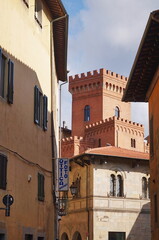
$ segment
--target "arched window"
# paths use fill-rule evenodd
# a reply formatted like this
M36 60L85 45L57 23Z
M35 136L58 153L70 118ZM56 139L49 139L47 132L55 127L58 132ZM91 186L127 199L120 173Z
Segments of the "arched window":
M61 237L61 240L69 240L68 235L65 233L63 233Z
M86 105L84 109L84 121L90 121L90 106L88 105Z
M118 197L122 197L123 195L123 180L121 176L122 175L117 175L117 179L116 183L117 181L116 186L117 184L116 190L116 194Z
M73 236L72 240L82 240L81 234L79 232L75 232Z
M110 179L110 196L116 196L116 182L115 175L111 174Z
M144 176L142 179L142 198L147 198L147 180Z
M120 112L119 107L116 106L115 109L115 115L118 119L120 116Z

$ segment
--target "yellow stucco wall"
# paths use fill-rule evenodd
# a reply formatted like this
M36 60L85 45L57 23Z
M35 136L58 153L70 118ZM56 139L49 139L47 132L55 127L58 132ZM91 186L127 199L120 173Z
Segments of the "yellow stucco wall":
M159 237L159 233L158 224L155 220L155 213L157 212L158 217L158 211L155 207L154 200L154 196L157 195L157 205L159 205L159 196L158 191L159 193L159 187L158 183L159 175L158 173L159 169L159 144L159 110L158 112L159 107L159 103L158 99L159 93L159 83L158 79L159 75L159 69L156 73L152 82L152 84L156 83L150 95L149 100L149 118L150 120L153 116L153 138L151 135L150 137L152 141L151 140L150 146L153 142L153 152L154 152L153 156L150 156L150 164L151 184L151 204L152 212L151 216L152 232L152 238L153 240L157 240Z
M46 239L53 239L53 210L52 187L52 163L51 140L51 76L50 45L50 14L43 0L42 29L34 18L35 0L29 0L29 8L24 4L23 0L6 0L0 2L0 46L4 54L14 62L14 101L11 106L0 96L0 153L6 155L8 160L7 167L7 190L0 190L0 202L5 194L11 194L14 198L14 203L11 207L11 217L5 217L3 211L0 211L0 232L5 232L8 240L17 239L24 239L24 233L32 233L34 237L41 236L46 236ZM42 128L34 124L34 88L35 84L48 98L48 130L44 132ZM38 172L44 174L45 178L45 198L44 202L39 202L37 194L38 190L37 179ZM54 115L55 136L57 140L57 112L56 103L57 93L53 95L54 103L53 109L55 114ZM54 82L54 92L57 88L57 82L54 63L53 62ZM31 176L31 181L28 181L28 176Z

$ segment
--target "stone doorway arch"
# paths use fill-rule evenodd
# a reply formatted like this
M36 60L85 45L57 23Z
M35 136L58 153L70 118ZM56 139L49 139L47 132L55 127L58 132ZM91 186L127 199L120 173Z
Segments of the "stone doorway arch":
M61 237L61 240L69 240L67 233L64 232Z
M76 231L73 236L72 240L82 240L81 234L77 231Z

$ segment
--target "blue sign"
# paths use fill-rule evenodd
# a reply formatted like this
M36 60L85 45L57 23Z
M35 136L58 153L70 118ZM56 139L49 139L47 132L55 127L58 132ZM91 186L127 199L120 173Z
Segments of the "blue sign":
M59 158L58 161L58 185L59 191L68 191L69 189L69 159L63 158Z

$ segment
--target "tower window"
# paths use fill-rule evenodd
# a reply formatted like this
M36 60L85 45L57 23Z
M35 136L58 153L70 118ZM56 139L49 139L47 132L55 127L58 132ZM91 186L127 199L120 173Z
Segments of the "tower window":
M90 106L88 105L86 105L84 109L84 121L90 121Z
M136 140L132 138L131 139L131 147L136 148Z
M116 106L115 109L115 115L118 119L120 116L120 112L119 107Z

